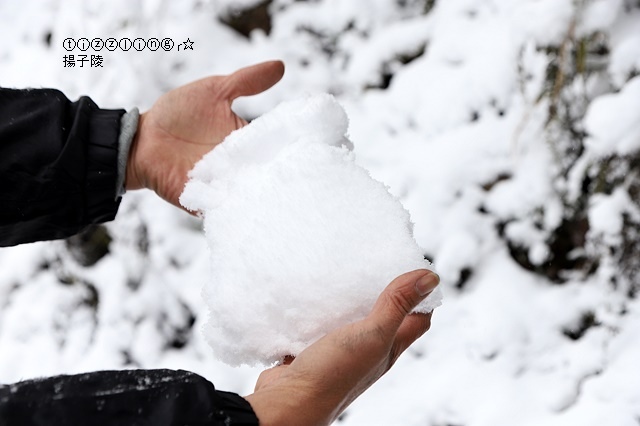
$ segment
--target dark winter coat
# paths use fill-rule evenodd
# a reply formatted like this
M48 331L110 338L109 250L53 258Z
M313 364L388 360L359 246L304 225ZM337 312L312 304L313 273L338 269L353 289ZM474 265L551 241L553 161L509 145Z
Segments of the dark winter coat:
M76 233L88 225L114 219L119 203L116 192L118 140L122 110L101 110L86 96L72 103L59 91L50 89L32 90L20 90L0 89L0 246L8 246L29 242L67 237Z
M214 425L257 425L258 421L248 402L236 394L217 391L209 381L191 372L167 370L131 370L127 371L105 371L69 376L59 376L22 382L0 388L0 425L13 426L31 425L44 426L135 426L191 425L195 426Z
M0 89L0 247L71 236L89 225L111 220L116 214L120 200L116 196L118 141L123 110L101 110L86 96L72 103L59 91L50 89L22 90ZM168 370L131 370L127 371L106 371L25 381L11 385L0 385L0 426L39 425L53 426L110 425L257 425L258 421L248 402L236 394L217 391L210 382L194 373Z

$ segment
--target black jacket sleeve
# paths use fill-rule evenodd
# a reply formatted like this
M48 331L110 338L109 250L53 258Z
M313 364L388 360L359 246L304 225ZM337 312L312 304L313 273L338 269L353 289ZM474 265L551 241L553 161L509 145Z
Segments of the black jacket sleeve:
M120 123L124 110L101 110L88 97L82 97L76 102L70 102L60 91L49 89L16 90L0 88L0 246L9 246L29 242L69 237L91 224L112 220L120 203L116 196L118 142Z
M258 425L258 420L248 402L236 394L216 391L210 382L194 373L178 370L127 370L95 372L70 376L60 376L22 382L7 386L0 386L0 425L49 426L105 426L109 425L128 426L186 426L223 425L227 426Z
M0 247L36 241L69 237L91 224L112 220L121 200L116 199L118 170L118 141L123 110L101 110L86 96L72 103L59 91L50 89L14 90L0 88ZM257 425L258 421L249 403L236 394L217 391L211 383L196 374L183 371L159 370L132 370L128 371L108 371L33 380L0 387L0 425L52 426L109 425Z

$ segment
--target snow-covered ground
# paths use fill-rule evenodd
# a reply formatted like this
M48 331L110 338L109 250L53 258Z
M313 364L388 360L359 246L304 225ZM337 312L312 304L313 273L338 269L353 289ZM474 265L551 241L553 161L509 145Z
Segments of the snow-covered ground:
M432 329L403 356L391 372L348 408L339 425L592 425L637 426L640 421L640 320L638 242L638 155L640 141L640 4L630 0L320 0L310 2L275 0L269 4L270 19L254 17L245 21L260 27L244 37L224 22L238 22L238 7L260 10L255 0L167 1L159 0L73 1L0 0L0 85L4 87L57 87L72 98L88 94L103 108L148 108L162 92L205 75L226 72L264 59L283 58L288 69L282 82L265 94L239 101L235 109L247 118L256 117L283 100L314 92L332 92L347 109L357 161L390 187L412 214L417 240L442 277L445 304L435 312ZM41 243L0 250L0 383L51 374L128 367L189 369L210 378L220 389L249 393L260 370L228 367L216 361L199 330L207 319L200 291L208 273L208 257L200 222L148 193L127 193L117 219L106 227L109 237L96 235L109 252L92 266L82 266L76 243ZM64 38L171 38L177 43L192 39L194 51L103 51L103 67L63 67Z

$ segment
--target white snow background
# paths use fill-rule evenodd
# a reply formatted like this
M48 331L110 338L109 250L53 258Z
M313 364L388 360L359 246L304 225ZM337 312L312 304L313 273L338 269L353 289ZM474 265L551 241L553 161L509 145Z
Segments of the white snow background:
M502 425L638 425L640 421L640 307L637 284L610 248L637 237L627 233L629 220L638 222L637 170L620 168L622 185L583 198L585 176L596 181L600 165L620 166L610 156L637 156L640 145L640 4L630 0L321 0L310 2L275 0L265 3L270 25L244 36L227 25L239 7L256 7L256 0L187 1L137 0L87 1L0 1L0 84L4 87L56 87L72 99L88 94L103 108L148 108L162 92L205 75L224 73L265 59L282 58L288 68L282 82L265 94L236 102L235 109L246 118L255 118L284 100L315 92L332 92L347 110L357 162L386 184L411 213L417 241L440 274L447 303L435 311L431 330L402 356L394 368L348 409L338 424L459 426ZM179 368L192 370L212 380L219 389L250 393L260 370L228 367L216 361L201 332L207 312L200 293L209 271L202 223L147 192L127 193L116 221L106 225L108 253L91 266L84 266L73 242L38 243L0 250L0 383L40 376L112 368ZM104 52L104 68L63 68L63 39L84 37L172 37L175 41L194 40L194 52ZM576 56L580 75L569 79L570 57ZM583 229L577 241L557 231Z

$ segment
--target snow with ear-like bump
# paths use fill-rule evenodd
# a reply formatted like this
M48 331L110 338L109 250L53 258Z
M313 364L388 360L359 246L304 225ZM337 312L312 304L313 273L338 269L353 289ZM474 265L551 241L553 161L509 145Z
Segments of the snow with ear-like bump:
M342 107L329 95L317 95L284 103L229 136L194 167L180 200L187 209L201 213L210 251L211 273L202 293L211 313L204 332L216 355L227 364L269 364L287 355L295 355L328 332L340 326L363 318L370 310L381 291L397 276L405 272L430 266L413 237L409 214L383 184L371 178L366 170L355 164L351 143L347 137L348 119ZM438 289L415 310L427 313L440 304L441 294Z

